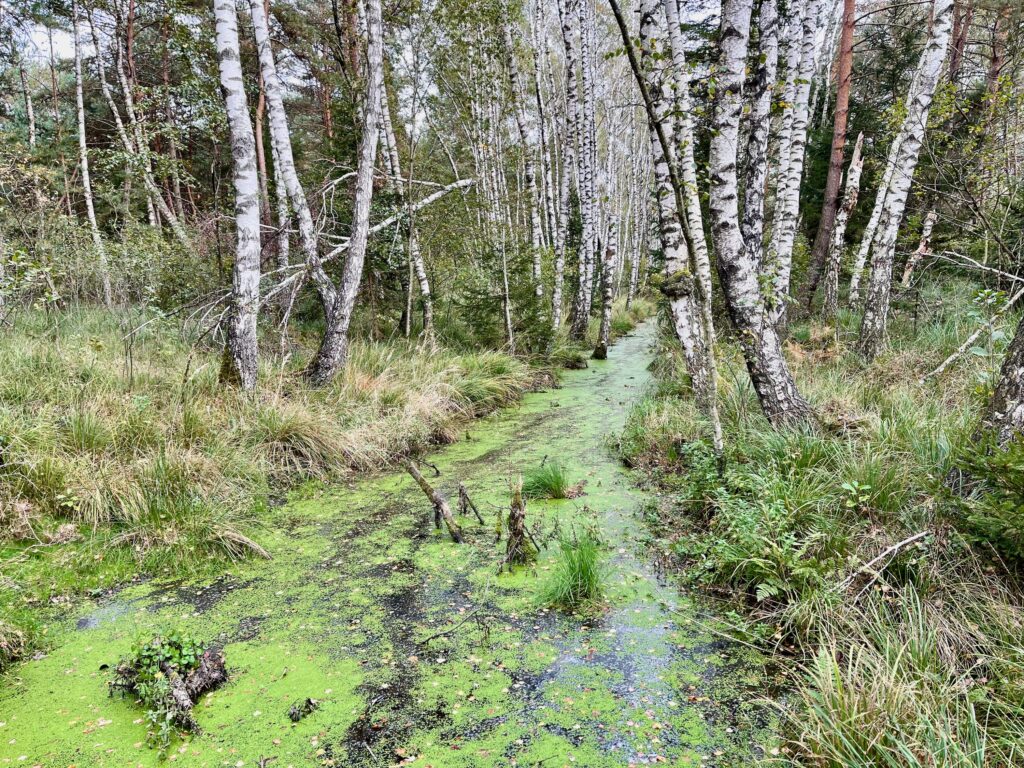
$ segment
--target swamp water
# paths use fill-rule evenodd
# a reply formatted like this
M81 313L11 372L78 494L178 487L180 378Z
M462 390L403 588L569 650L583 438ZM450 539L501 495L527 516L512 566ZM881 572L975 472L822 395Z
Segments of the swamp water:
M168 762L184 766L434 766L710 766L748 765L775 745L773 709L761 699L768 687L764 659L724 638L713 615L662 578L642 546L640 511L651 499L609 449L609 437L619 434L631 403L649 383L653 322L613 346L608 359L564 374L560 388L527 395L521 405L470 424L460 441L430 456L441 476L423 466L424 475L456 505L458 483L463 481L486 522L460 518L468 542L460 546L433 528L431 506L411 478L401 472L365 479L272 510L278 521L259 538L275 559L241 563L213 583L132 585L52 628L48 656L16 666L0 684L0 766L152 766L160 764L156 751L146 746L144 712L130 701L106 695L110 670L138 638L174 626L223 645L232 680L201 698L194 713L203 732L172 743ZM591 619L539 608L536 595L558 554L552 541L532 566L497 575L505 541L495 545L496 517L509 502L509 480L546 461L563 463L572 482L585 481L585 494L573 500L527 502L527 521L533 530L573 532L595 527L604 543L608 610ZM320 702L316 710L295 724L287 711L308 697Z

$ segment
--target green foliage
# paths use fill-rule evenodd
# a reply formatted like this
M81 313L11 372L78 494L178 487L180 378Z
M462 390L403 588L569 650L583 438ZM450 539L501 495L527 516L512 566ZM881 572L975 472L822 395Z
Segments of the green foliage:
M598 610L603 593L604 574L600 560L600 544L595 535L589 531L582 534L564 538L559 543L559 553L550 573L539 589L539 598L542 604L562 609L569 612L587 613Z
M1024 443L1017 438L1002 449L989 440L981 440L966 447L962 459L962 468L971 483L976 484L972 494L959 502L966 513L966 521L971 531L983 541L989 542L1005 555L1018 560L1024 560Z
M134 695L146 711L147 743L158 750L161 757L165 757L176 728L190 729L192 720L174 698L169 677L175 675L183 679L198 666L204 650L202 645L189 635L173 630L163 635L157 635L149 640L138 640L132 649L130 656L118 665L111 686L111 693L118 691Z

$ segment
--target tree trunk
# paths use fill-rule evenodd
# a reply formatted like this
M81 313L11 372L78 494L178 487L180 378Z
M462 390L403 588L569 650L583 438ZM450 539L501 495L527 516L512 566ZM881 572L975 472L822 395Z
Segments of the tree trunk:
M556 243L556 248L552 297L552 325L557 330L561 325L563 306L564 271L566 256L570 213L572 174L574 168L578 168L578 156L582 150L579 140L580 111L577 78L577 60L572 31L572 20L577 16L576 7L578 0L558 0L558 6L565 58L565 70L566 114L563 135L563 146L560 182L559 234Z
M917 265L920 261L931 253L931 234L938 217L936 210L930 210L923 223L921 236L918 247L914 253L909 257L904 270L901 281L901 285L905 288L910 286L913 273Z
M1005 447L1010 440L1024 431L1024 319L1023 317L1016 330L1001 367L998 382L982 419L982 427L995 433L999 445Z
M28 126L28 145L30 151L34 151L36 146L36 126L34 106L31 90L28 83L27 76L24 65L19 62L18 68L20 80L22 88Z
M804 285L803 302L809 311L829 252L838 207L848 123L850 91L852 82L853 42L856 4L855 0L844 0L843 17L839 51L837 96L833 122L833 133L830 160L824 195L822 213L812 250L808 274Z
M879 225L872 243L871 271L857 350L867 360L874 359L884 343L890 302L893 262L897 236L923 140L929 111L950 40L953 0L934 0L931 32L919 66L916 90L908 104L895 166L898 170L893 177L890 190L886 193L884 206Z
M790 72L789 77L794 78L793 87L794 97L791 128L779 171L779 191L776 202L776 213L769 252L768 263L772 271L774 290L772 300L767 308L771 322L780 328L785 324L788 306L793 252L799 213L800 194L808 127L810 91L814 73L814 53L822 0L805 0L801 18L799 42L799 65L795 73Z
M737 159L739 155L739 125L743 108L742 89L749 34L752 0L723 0L719 40L720 58L713 116L710 155L710 210L718 271L725 295L728 313L737 331L749 374L765 415L775 425L813 421L812 409L799 393L783 356L780 339L773 324L767 319L757 271L745 249L738 222L738 196Z
M504 10L505 17L502 25L508 70L511 83L512 105L522 150L525 184L525 191L529 213L531 244L532 276L537 297L544 295L541 279L541 270L542 228L536 177L535 154L536 149L535 133L529 124L525 103L525 93L519 68L512 31L512 21L507 4Z
M582 98L581 119L579 123L578 159L580 200L582 223L582 232L577 275L578 283L573 305L571 330L570 336L580 342L585 338L589 323L592 300L592 285L598 240L598 206L594 163L596 152L596 109L594 91L594 58L593 29L591 23L590 5L593 0L579 0L577 4L580 27L580 79Z
M299 238L304 254L307 268L317 288L326 315L330 315L335 299L334 285L323 269L319 255L317 235L309 206L295 168L290 134L284 104L284 89L279 76L271 47L268 16L265 11L263 0L250 0L250 15L252 20L267 103L272 149L278 163L276 183L283 183L293 210L298 218ZM374 134L374 144L376 140L376 128Z
M220 80L230 132L235 196L236 250L232 274L232 290L226 349L222 369L222 377L248 390L255 388L258 368L257 351L257 319L260 297L260 195L253 128L250 122L240 57L235 0L215 0L216 37Z
M368 244L370 208L373 192L373 176L379 136L379 126L383 80L383 37L380 0L366 0L367 47L366 68L366 90L363 103L362 135L359 147L352 232L349 249L336 299L328 313L326 329L319 348L308 372L309 381L316 386L326 385L346 362L349 342L348 332L359 289Z
M754 74L748 135L744 158L745 181L743 215L741 223L741 232L747 259L759 271L763 258L765 190L769 168L768 153L771 105L777 70L778 54L778 14L776 0L762 0L758 20L759 37L758 64Z
M609 228L601 274L602 305L600 326L598 340L592 356L596 359L606 359L610 342L610 333L612 313L614 275L615 269L617 242L617 229L614 214L609 214Z
M113 306L112 290L106 248L101 236L96 215L90 176L86 134L80 33L79 32L79 7L76 0L72 5L72 24L74 55L74 67L76 90L76 107L79 147L81 179L89 227L98 262L98 269L102 285L103 299L105 306L109 308Z
M864 159L862 151L863 145L863 134L859 134L857 139L847 174L847 180L842 205L837 215L833 229L824 271L824 284L823 317L833 318L838 310L839 277L845 244L845 233L849 218L856 205L859 193L859 187Z

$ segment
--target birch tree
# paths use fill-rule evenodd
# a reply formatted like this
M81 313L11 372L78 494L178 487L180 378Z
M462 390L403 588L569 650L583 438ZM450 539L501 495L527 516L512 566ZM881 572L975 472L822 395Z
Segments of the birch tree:
M922 226L922 231L917 249L908 258L901 280L901 285L905 288L910 286L913 273L918 263L931 253L931 236L939 214L934 210L930 210L926 216Z
M593 358L602 360L607 358L610 339L615 267L617 248L617 226L614 214L610 214L601 273L601 290L602 294L601 311L601 318L597 343L593 354Z
M570 190L574 168L578 167L578 160L581 149L579 138L580 134L580 108L577 69L578 65L573 33L573 20L578 17L577 10L578 0L558 0L559 21L565 57L565 113L563 134L564 138L560 179L559 233L558 238L561 248L556 250L552 299L552 325L556 330L560 327L563 309L564 272L571 200Z
M859 134L854 149L848 169L842 205L836 215L824 268L823 284L823 317L833 318L838 310L839 279L842 259L845 248L845 236L847 224L858 200L860 180L864 163L863 150L863 134Z
M346 361L349 343L349 329L361 281L369 234L370 206L373 194L373 178L378 144L381 103L380 91L383 87L383 36L380 0L366 0L367 53L366 58L366 90L363 97L362 120L363 133L359 145L352 233L347 257L336 296L327 315L326 328L318 350L308 372L308 378L313 385L321 386L329 382Z
M832 143L821 218L812 248L808 273L803 290L803 299L809 311L829 250L838 211L844 154L846 143L853 69L853 43L856 7L855 0L843 0L843 14L839 47L837 96L834 110ZM823 84L822 88L827 88L827 84Z
M783 356L780 338L768 316L759 283L757 270L744 243L739 224L737 162L739 155L739 127L743 106L742 90L749 35L752 0L723 0L719 36L720 59L716 71L716 90L713 114L709 163L711 228L718 271L731 321L736 330L750 377L765 415L775 425L813 421L812 409L800 394Z
M797 224L808 126L810 93L814 72L814 55L822 0L804 0L803 6L797 9L800 33L798 39L791 40L790 45L799 48L799 55L790 57L790 66L797 65L788 74L787 89L793 92L791 125L780 157L779 182L776 204L776 212L768 258L774 284L774 292L768 307L770 321L778 327L785 322L788 306L793 253Z
M260 192L256 160L254 132L250 121L241 64L235 0L214 0L218 67L230 134L235 195L236 248L232 272L231 306L228 322L227 341L222 368L222 377L246 390L254 389L257 381L257 319L260 296Z
M263 0L250 0L250 17L252 21L267 105L268 119L273 155L277 163L277 177L285 188L289 201L298 221L299 240L305 257L307 269L315 284L326 316L330 314L335 298L334 285L322 267L316 230L308 202L295 167L288 121L284 106L284 90L278 73L270 39L269 23L264 6Z
M79 6L77 2L72 2L71 9L77 122L80 172L88 224L97 260L98 270L102 285L103 301L108 308L113 306L112 290L107 253L100 231L96 215L90 171L86 132L84 99Z
M890 187L886 192L878 226L871 244L871 270L857 349L864 358L870 360L876 356L884 342L890 302L893 264L897 236L923 140L929 111L945 58L951 35L953 0L934 0L930 34L919 65L916 89L908 103L903 127L894 142L899 142Z

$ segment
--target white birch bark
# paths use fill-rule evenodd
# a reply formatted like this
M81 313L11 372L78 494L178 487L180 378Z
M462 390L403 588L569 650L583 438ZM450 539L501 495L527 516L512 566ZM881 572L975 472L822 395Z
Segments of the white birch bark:
M236 250L232 273L231 307L222 376L248 391L255 388L257 380L257 319L260 296L259 290L261 245L260 234L260 189L257 168L254 133L249 116L240 56L235 0L215 0L214 7L219 75L230 131L235 197Z
M794 77L792 118L788 141L780 171L776 213L768 259L772 272L774 287L773 296L768 308L770 321L778 326L784 324L788 307L793 250L798 220L801 185L807 139L810 93L815 63L814 58L822 0L806 0L801 10L801 34L799 40L799 64L795 73L789 73L790 78Z
M423 325L422 332L423 339L429 346L434 344L433 310L433 300L430 282L420 248L412 213L407 210L407 247L410 262L421 293ZM382 132L381 136L384 141L390 173L396 180L394 188L401 205L408 207L408 194L402 180L402 171L386 88L381 86L381 112Z
M20 80L22 88L28 126L28 144L30 151L34 151L36 146L36 140L37 136L34 105L32 94L28 81L27 74L24 65L19 61L18 68Z
M908 259L901 280L901 284L904 288L909 287L913 273L918 263L925 257L931 253L931 237L934 226L937 221L938 215L935 210L930 210L927 215L923 223L921 236L918 247L915 251Z
M896 240L923 141L930 108L946 55L951 35L954 0L934 0L931 31L919 65L917 88L913 98L909 101L891 185L887 193L879 224L872 243L871 268L857 350L865 359L872 360L884 344L891 294L892 272Z
M565 121L563 133L563 149L560 182L559 232L556 245L552 299L552 325L556 330L561 326L563 307L564 273L566 255L566 248L570 211L570 190L574 168L578 167L578 159L581 149L579 140L580 132L580 112L577 69L578 65L573 30L573 19L577 18L577 5L580 0L558 0L558 6L565 59Z
M751 109L743 165L745 173L743 216L741 223L741 233L750 263L760 270L763 257L765 190L769 168L768 153L771 105L777 73L778 55L778 16L776 0L762 0L758 18L759 38L759 60L753 81L753 91L750 96Z
M838 310L839 278L843 255L845 248L845 234L849 219L857 203L864 160L863 151L863 133L857 139L848 169L843 200L837 212L824 268L823 283L823 317L833 318Z
M999 445L1005 447L1010 441L1024 432L1024 318L1017 327L1013 340L1007 350L996 387L982 419L982 428L993 431Z
M707 404L712 385L708 363L710 350L705 342L706 336L703 326L703 316L698 306L692 270L671 182L670 163L674 159L666 155L653 123L649 131L660 239L666 274L663 292L667 298L674 331L682 350L695 395L703 404ZM673 132L674 122L668 118L671 94L654 70L655 62L663 60L666 54L660 41L661 29L658 22L659 0L641 0L639 36L641 48L642 74L653 102L654 119L660 123L670 149L675 145Z
M503 25L503 33L507 64L511 84L512 106L522 148L525 183L525 192L529 212L532 271L535 291L538 297L543 294L543 286L541 280L541 266L542 228L535 164L536 144L535 132L528 118L525 101L525 90L523 85L512 32L512 20L506 4Z
M684 42L681 29L679 0L661 0L665 12L671 56L674 94L675 98L675 135L676 157L686 194L686 214L689 224L698 274L706 296L711 296L712 290L711 267L698 191L697 169L694 152L695 142L690 95L689 69L685 59ZM769 4L774 0L766 0Z
M737 163L739 155L739 126L743 107L742 90L748 42L752 0L723 0L719 41L720 50L710 152L710 207L717 266L731 320L737 331L749 374L765 415L776 425L814 420L811 408L799 393L783 356L780 339L774 325L767 320L757 272L746 251L739 225Z
M579 341L586 337L592 301L592 286L598 237L598 211L595 174L596 144L596 110L594 88L594 46L591 7L592 0L580 0L577 5L580 30L580 81L582 100L579 129L578 156L580 198L582 225L581 245L578 268L578 284L573 306L571 336Z
M323 269L319 252L317 234L305 193L299 180L294 161L290 133L284 105L284 89L279 76L270 41L269 23L262 0L250 0L250 12L263 80L267 104L268 121L273 151L277 156L279 180L283 184L298 221L299 238L308 270L316 286L326 315L330 315L336 296L334 285ZM374 144L377 139L375 127Z
M76 107L81 178L88 222L98 264L98 270L101 280L104 304L109 308L113 306L112 291L107 253L99 228L95 210L89 167L89 161L86 136L81 45L79 26L79 7L77 1L72 1L72 30L74 54L74 68L76 91Z
M383 87L383 39L381 0L366 0L367 55L366 60L366 90L363 101L363 133L359 146L352 234L348 254L337 295L328 314L325 332L319 348L308 373L309 380L316 385L324 385L332 379L337 370L346 363L349 341L348 332L360 285L370 229L370 206L372 201L374 168L378 144L381 103L380 91Z

